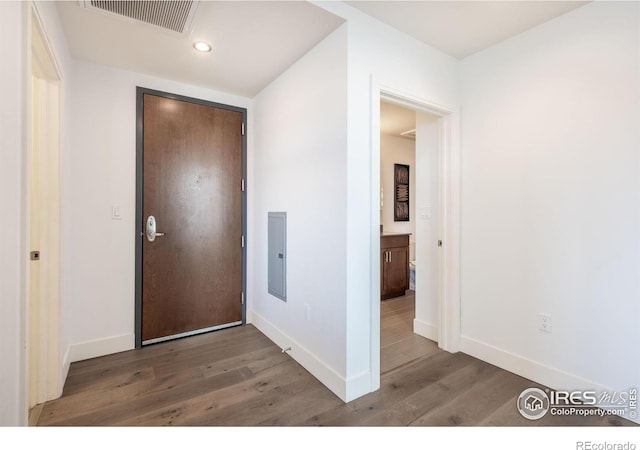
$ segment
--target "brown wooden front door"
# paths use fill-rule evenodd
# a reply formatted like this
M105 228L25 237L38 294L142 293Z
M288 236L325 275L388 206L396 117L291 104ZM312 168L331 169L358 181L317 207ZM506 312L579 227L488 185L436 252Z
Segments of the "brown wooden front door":
M142 97L142 165L143 169L141 251L142 258L141 291L141 344L242 323L243 233L242 181L243 173L243 112L177 98L145 93ZM155 218L156 235L153 241L148 229L150 215Z

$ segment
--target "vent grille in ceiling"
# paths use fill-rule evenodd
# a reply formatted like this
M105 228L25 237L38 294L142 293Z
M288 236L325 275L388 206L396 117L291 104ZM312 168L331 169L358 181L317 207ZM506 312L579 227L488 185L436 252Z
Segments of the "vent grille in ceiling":
M415 140L416 138L416 129L411 129L413 130L410 130L400 133L401 136L406 138Z
M188 0L157 1L133 0L84 0L84 6L90 9L104 11L138 21L154 25L161 28L181 34L186 34L191 25L197 7L198 1Z

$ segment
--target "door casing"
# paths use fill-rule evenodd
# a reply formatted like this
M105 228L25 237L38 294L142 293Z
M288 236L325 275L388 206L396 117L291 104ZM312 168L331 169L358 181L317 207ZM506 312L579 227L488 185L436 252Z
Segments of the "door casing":
M243 108L180 95L141 87L137 87L136 96L136 204L135 237L135 344L136 348L142 347L142 297L143 269L142 258L144 211L143 207L144 181L143 159L144 155L143 139L144 133L144 95L147 94L200 105L242 113L244 128L242 139L242 177L243 181L242 202L242 234L244 238L244 245L242 249L242 290L243 294L242 313L242 324L246 324L247 291L246 287L247 259L247 118L247 109Z
M438 229L443 243L439 258L439 304L438 344L441 349L454 353L459 351L461 330L460 303L460 151L458 139L459 111L455 108L441 105L435 102L423 99L383 84L372 76L370 80L371 116L371 192L380 193L380 104L381 100L416 111L425 112L439 117L440 140L439 145L439 220ZM371 392L380 388L380 274L379 195L371 195L370 271L371 275L370 358Z

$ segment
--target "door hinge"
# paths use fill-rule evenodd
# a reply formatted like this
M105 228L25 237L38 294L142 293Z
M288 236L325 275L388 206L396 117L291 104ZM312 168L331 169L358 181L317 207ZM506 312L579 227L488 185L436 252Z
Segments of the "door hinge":
M244 296L244 292L242 292L241 295L241 304L244 305L244 300L245 302Z
M245 239L244 235L242 235L241 240L241 245L243 249L245 246Z
M244 121L241 126L241 131L243 137L245 134L245 126Z
M245 182L244 177L241 181L241 191L244 192L245 190Z
M438 240L438 247L442 247L442 240Z

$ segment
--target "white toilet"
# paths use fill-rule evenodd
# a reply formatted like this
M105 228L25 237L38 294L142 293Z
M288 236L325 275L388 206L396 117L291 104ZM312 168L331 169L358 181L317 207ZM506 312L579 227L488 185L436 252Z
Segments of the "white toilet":
M414 260L409 262L409 276L410 274L409 281L409 289L415 291L415 275L416 261Z

